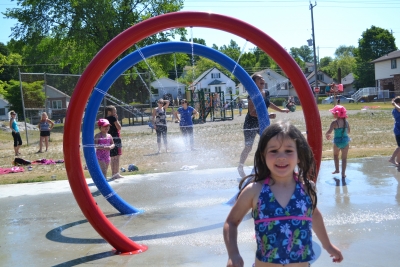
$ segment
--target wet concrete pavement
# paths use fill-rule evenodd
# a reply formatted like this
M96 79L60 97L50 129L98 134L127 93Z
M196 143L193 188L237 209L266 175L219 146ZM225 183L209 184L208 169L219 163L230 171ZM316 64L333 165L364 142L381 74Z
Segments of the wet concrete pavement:
M144 253L131 256L114 255L112 247L97 234L83 216L73 197L67 181L55 181L51 182L0 186L0 241L0 266L183 266L225 266L227 257L222 235L222 225L230 209L225 203L236 193L238 175L235 168L222 168L220 169L198 170L132 176L112 181L111 185L120 196L135 207L144 210L143 214L131 216L121 215L101 196L92 182L88 178L89 187L99 206L115 226L137 243L146 245L150 248ZM321 249L319 240L314 237L315 249L319 256L312 266L398 266L398 241L400 234L400 172L383 158L349 159L346 186L337 186L333 178L341 176L331 174L334 168L332 160L322 162L319 178L317 183L319 208L324 215L325 223L332 242L342 250L345 260L340 264L334 264L327 253ZM253 221L247 216L239 228L239 247L247 267L254 262L255 242L254 238ZM250 173L250 167L245 170Z

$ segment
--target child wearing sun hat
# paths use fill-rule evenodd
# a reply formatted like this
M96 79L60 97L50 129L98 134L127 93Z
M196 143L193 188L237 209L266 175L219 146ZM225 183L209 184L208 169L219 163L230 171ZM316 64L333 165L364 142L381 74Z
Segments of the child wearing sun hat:
M349 146L350 139L348 135L350 132L350 126L347 120L346 121L347 115L347 111L345 107L337 104L334 108L329 110L332 114L334 116L335 120L331 122L329 130L326 132L326 136L327 140L331 140L331 133L334 132L333 145L333 150L335 169L332 174L340 173L339 168L339 154L341 151L342 166L342 170L341 174L342 178L342 184L345 185L346 183L345 179L346 177L347 158ZM335 179L338 184L339 180Z
M107 171L111 160L110 155L110 150L114 148L115 146L114 141L113 143L113 138L109 133L108 135L108 131L110 127L110 122L106 119L99 119L97 123L97 124L99 128L100 132L96 134L94 138L94 142L96 147L96 154L100 167L105 178L107 177Z

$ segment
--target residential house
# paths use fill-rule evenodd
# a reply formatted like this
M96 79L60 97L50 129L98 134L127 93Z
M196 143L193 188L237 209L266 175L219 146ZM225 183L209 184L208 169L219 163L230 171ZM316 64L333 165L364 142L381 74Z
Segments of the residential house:
M2 98L0 98L0 120L9 120L8 114L9 110L9 102L6 100Z
M217 92L223 92L225 96L232 94L236 94L236 87L235 82L223 73L218 69L218 68L214 67L209 69L204 72L196 79L193 82L189 87L191 89L195 91L202 89L206 92L216 93Z
M268 89L270 96L275 97L283 96L286 97L289 95L289 82L288 78L285 77L270 69L266 69L258 72L255 72L252 76L256 74L260 75L264 78L265 82L264 89ZM247 92L246 88L240 83L238 86L238 90L244 93Z
M345 76L345 77L341 79L341 83L343 86L343 95L348 95L350 96L355 93L356 90L355 85L355 80L353 74L354 73L349 73L349 74Z
M389 90L389 94L391 98L397 95L400 95L400 50L398 50L390 53L370 62L374 64L375 74L375 78L377 86L379 91L384 90Z
M320 94L324 94L328 87L330 90L329 84L331 84L334 82L333 78L324 72L320 70L318 70L317 78L318 86L320 89ZM313 89L313 91L316 86L316 82L315 71L313 71L310 73L305 75L308 82L310 86Z
M46 98L46 108L49 118L53 120L62 120L65 118L67 109L69 105L71 97L68 95L59 90L52 86L46 84L44 87L44 90Z
M185 85L168 78L164 77L158 79L150 84L152 88L152 93L151 101L154 102L161 98L164 98L165 95L170 94L170 96L174 101L178 98L183 99L181 98L185 98Z

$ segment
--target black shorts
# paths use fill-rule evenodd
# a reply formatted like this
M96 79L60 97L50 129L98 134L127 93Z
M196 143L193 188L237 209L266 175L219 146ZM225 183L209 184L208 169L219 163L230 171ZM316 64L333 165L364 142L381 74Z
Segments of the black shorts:
M119 156L117 155L122 155L122 143L120 138L118 137L113 137L113 139L115 146L114 148L110 150L110 157Z
M252 116L248 114L247 113L243 127L245 143L245 146L252 146L254 142L256 136L259 132L259 127L258 118Z
M398 148L399 146L400 148L400 135L395 135L396 140Z
M40 131L40 135L41 137L45 137L50 136L50 131Z

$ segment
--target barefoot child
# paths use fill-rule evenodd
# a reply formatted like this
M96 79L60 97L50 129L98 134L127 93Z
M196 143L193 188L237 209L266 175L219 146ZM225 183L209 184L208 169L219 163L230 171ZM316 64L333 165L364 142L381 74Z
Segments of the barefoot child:
M122 144L120 132L122 127L118 120L117 109L113 106L111 105L106 107L105 112L107 117L106 118L109 122L110 123L110 127L108 132L113 138L113 139L115 146L114 148L110 150L111 164L112 178L116 179L119 178L123 178L123 176L119 173L120 157L122 154Z
M397 166L400 164L397 161L399 155L400 157L400 96L396 96L392 101L392 106L393 104L394 108L392 111L392 115L395 120L393 131L396 139L397 147L394 151L390 159L389 158L389 162Z
M332 131L334 131L333 146L334 162L335 166L335 170L332 174L340 173L339 168L339 153L341 150L342 170L342 174L341 172L343 186L345 183L347 162L347 158L349 147L349 143L350 139L348 135L350 132L350 126L346 118L348 118L346 108L340 105L336 105L334 108L329 110L333 115L335 119L331 124L329 129L326 133L326 139L330 141Z
M239 252L237 241L238 233L238 226L250 208L255 225L255 234L257 246L255 267L284 266L308 267L311 260L315 259L312 243L312 228L321 242L323 247L333 258L333 262L341 262L343 258L341 251L330 242L321 214L317 207L317 196L314 182L316 178L316 166L312 152L306 140L299 130L292 125L284 123L273 123L262 134L254 157L255 173L242 179L239 189L245 180L250 177L250 183L241 190L237 200L227 218L223 230L224 238L229 257L227 267L244 266L244 262ZM296 165L299 172L295 173Z
M107 173L108 169L111 159L110 154L110 150L114 148L114 144L112 136L108 133L110 126L110 122L106 119L99 119L98 124L98 126L100 130L100 132L95 135L94 140L96 147L96 154L100 167L105 178L107 178Z

